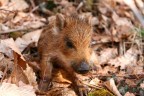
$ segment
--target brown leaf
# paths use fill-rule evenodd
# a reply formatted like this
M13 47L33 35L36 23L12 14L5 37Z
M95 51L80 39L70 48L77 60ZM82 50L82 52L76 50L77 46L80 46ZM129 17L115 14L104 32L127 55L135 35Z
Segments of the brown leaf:
M13 51L17 53L18 54L20 54L18 56L19 60L18 61L19 63L18 64L25 69L26 67L26 63L24 58L19 49L16 45L13 39L11 38L3 40L0 41L0 50L1 48L0 52L4 53L8 56L12 58L13 58Z
M144 81L140 84L140 88L144 89Z
M125 82L130 86L136 87L136 82L135 81L130 79L126 79Z
M11 72L14 66L13 63L14 65L13 60L12 62L10 58L7 58L3 55L5 54L0 53L0 70L3 71L4 71L7 66L7 70Z
M37 30L26 34L21 37L23 38L17 38L15 42L16 44L19 48L21 52L30 44L34 42L37 44L39 38L42 31L41 29L39 30Z
M116 48L106 48L108 49L104 49L104 50L100 52L99 60L98 60L100 64L104 64L108 62L110 59L114 58L118 55L117 50Z
M124 96L135 96L133 93L127 92L126 93Z
M26 75L30 85L31 85L36 88L37 88L36 74L35 73L31 67L30 68L28 64L26 70L23 71L25 75Z
M36 96L35 93L35 91L32 86L28 85L26 85L22 84L24 85L19 87L14 84L7 83L3 82L0 87L0 96Z
M4 72L0 71L0 80L3 76L3 73Z
M2 6L6 5L7 3L8 5L9 0L0 0Z
M23 67L19 66L18 62L19 64L18 60L19 62L18 54L14 52L14 69L9 79L10 79L12 83L16 84L20 83L18 82L21 81L26 84L29 84L28 78L27 77L24 73L22 68Z
M138 54L138 50L134 48L130 48L130 49L126 51L126 53L122 56L118 57L114 59L111 59L108 63L115 66L116 67L120 66L122 70L123 69L124 69L128 66L136 66L137 58Z
M100 82L101 81L97 78L92 79L89 83L89 84L96 86L98 86L98 85Z
M54 69L53 77L53 81L56 82L62 83L71 84L71 81L67 80L65 77L65 72L62 70L60 70Z
M12 11L16 10L19 10L20 11L24 10L30 6L23 0L10 0L12 1L5 0L1 0L0 3L1 1L3 6L1 7L4 8L8 10L14 10ZM4 3L4 1L5 1L5 2Z
M72 89L68 88L55 88L49 91L48 92L46 96L78 96L76 94Z
M118 90L116 86L113 78L112 77L109 81L105 82L106 87L110 90L117 96L122 96Z
M112 18L118 27L119 26L123 26L121 25L126 26L130 26L130 28L134 28L133 27L130 21L126 18L119 17L114 11L112 17Z

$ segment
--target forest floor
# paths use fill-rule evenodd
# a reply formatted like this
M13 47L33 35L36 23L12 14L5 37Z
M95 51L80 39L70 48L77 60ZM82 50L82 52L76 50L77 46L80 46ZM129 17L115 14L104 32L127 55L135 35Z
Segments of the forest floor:
M53 85L51 89L47 93L39 92L38 89L38 85L37 81L39 78L34 70L39 69L39 67L36 62L32 61L30 65L27 61L31 61L37 53L37 43L40 35L44 27L55 18L56 14L59 13L69 16L70 14L75 13L79 14L79 16L87 17L91 17L91 23L94 28L94 32L92 38L92 46L96 56L94 59L98 61L98 64L92 65L93 69L85 76L77 74L79 78L83 83L84 85L88 86L89 92L88 96L144 96L144 28L144 0L36 0L0 0L0 96L76 96L74 89L70 88L71 82L63 78L61 74L57 76L53 77L52 83Z

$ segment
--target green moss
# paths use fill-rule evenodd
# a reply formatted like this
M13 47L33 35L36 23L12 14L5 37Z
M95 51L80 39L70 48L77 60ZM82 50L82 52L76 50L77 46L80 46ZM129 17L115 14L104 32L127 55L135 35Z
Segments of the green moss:
M88 96L116 96L112 94L112 93L105 89L98 89L100 90L96 90L94 91L89 93Z
M143 28L140 32L142 37L144 37L144 30Z

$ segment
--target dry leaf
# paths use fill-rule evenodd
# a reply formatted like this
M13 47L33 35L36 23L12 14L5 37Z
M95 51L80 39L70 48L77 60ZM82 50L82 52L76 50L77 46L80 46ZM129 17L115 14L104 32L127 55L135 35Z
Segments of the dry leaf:
M124 0L125 4L127 4L133 12L137 18L140 22L143 27L144 27L144 20L143 16L137 7L135 3L135 0Z
M26 65L26 63L24 58L19 49L16 45L13 39L11 38L3 40L0 41L0 50L1 48L0 52L4 53L5 54L9 57L13 58L13 51L17 53L18 55L19 61L18 59L19 63L18 64L25 69L26 67L25 63Z
M118 90L116 86L113 78L112 77L109 81L105 82L106 87L111 91L117 96L122 96Z
M24 70L24 72L28 79L30 85L34 86L36 89L37 87L36 75L31 67L30 68L28 64L26 70Z
M27 77L24 73L22 68L19 63L19 59L20 60L18 57L20 56L18 54L14 52L14 69L10 77L8 78L10 79L12 83L16 84L20 83L18 82L21 81L26 84L29 84L28 78Z
M127 68L126 72L129 74L143 74L143 66L137 65L128 65Z
M19 10L20 11L24 10L30 6L25 2L27 1L21 0L12 0L8 2L7 0L4 2L3 1L3 0L1 0L0 3L2 1L2 5L3 5L2 8L9 10L13 11L11 10L15 11L13 10ZM7 1L7 2L6 3L6 1Z
M0 71L0 80L3 76L3 73L4 72Z
M23 10L29 7L29 6L25 0L11 0L11 4L14 6L10 7L14 10Z
M127 84L134 87L136 86L136 82L135 81L130 79L126 79L125 82Z
M8 4L9 0L0 0L0 2L2 5L3 6Z
M131 26L129 27L133 28L131 22L126 18L119 17L114 11L112 17L112 18L116 24L116 25L120 26L124 25L122 26Z
M98 59L99 63L99 64L103 64L107 63L110 59L115 58L118 54L117 49L115 48L106 48L108 49L104 49L104 50L100 52L99 61Z
M133 93L127 92L126 93L124 96L135 96Z
M3 82L2 84L1 82L0 89L0 96L36 96L35 93L35 91L32 86L28 85L24 85L19 87L14 84L7 83Z
M62 82L58 81L60 82L52 82L52 86L53 85L51 89L56 88L68 88L70 85L71 84L66 82Z
M96 86L98 86L98 85L100 82L101 81L97 78L92 79L89 83L89 84Z
M12 39L0 40L0 52L3 53L8 56L8 57L13 58L13 54L12 51L9 46L7 45L7 42L10 42L13 43L13 39L11 38ZM5 41L5 42L2 41ZM5 43L6 42L6 43Z
M124 25L120 25L122 26L116 26L116 34L113 34L113 35L118 37L120 39L130 39L128 37L133 35L134 33L133 31L132 33L132 28L128 27L130 26Z
M19 48L21 52L31 43L35 42L37 44L39 38L42 31L41 29L39 30L37 30L26 34L21 37L23 38L17 38L15 42L16 44Z
M11 72L14 66L13 63L13 61L9 58L4 57L4 56L1 52L0 55L0 70L2 71L6 70L4 69L7 68L7 70Z
M7 56L12 57L13 53L12 54L12 50L19 54L20 56L21 54L21 57L24 61L24 59L19 49L16 45L13 39L11 38L3 40L0 41L0 45L1 49L0 52L5 53Z
M10 20L12 21L8 23L11 24L11 22L15 25L19 28L39 28L45 25L44 24L43 22L47 21L46 20L45 18L39 17L35 15L32 13L30 13L18 12L14 19ZM13 27L17 28L15 26Z
M56 72L58 73L54 73L53 80L54 82L65 83L71 84L71 81L68 80L64 78L64 77L61 72Z
M104 68L98 71L98 73L105 75L109 74L110 73L116 73L117 71L117 69L115 67L111 66L105 66Z
M59 3L63 8L59 11L62 11L60 12L68 16L73 13L76 13L76 9L71 2L68 2L67 0L63 0Z
M25 60L21 53L19 49L12 38L8 38L10 39L1 40L0 43L0 50L1 48L0 52L4 53L8 56L12 58L14 57L11 55L13 55L12 50L18 54L19 54L22 60L25 61Z
M140 88L144 89L144 81L140 84Z
M126 53L122 56L118 57L114 59L111 59L108 63L115 66L116 67L120 66L122 70L123 69L124 69L128 66L136 66L137 58L138 54L138 50L134 48L130 48L130 49L126 51Z
M46 96L78 96L76 94L72 89L68 88L53 88L55 89L51 89L50 92L49 90Z

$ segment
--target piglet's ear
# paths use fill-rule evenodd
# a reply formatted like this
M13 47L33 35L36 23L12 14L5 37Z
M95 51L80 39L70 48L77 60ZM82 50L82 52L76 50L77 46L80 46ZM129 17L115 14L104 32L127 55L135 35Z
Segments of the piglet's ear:
M66 24L66 21L64 15L60 14L57 14L56 17L56 26L60 32L65 26Z

